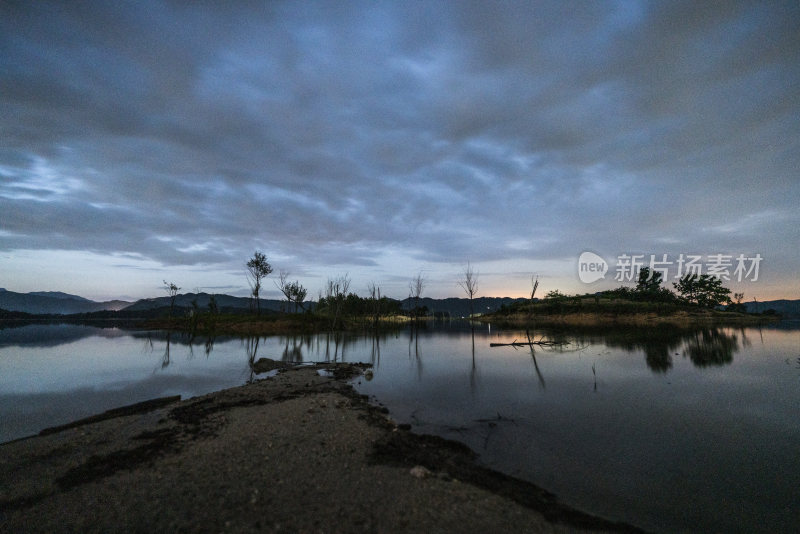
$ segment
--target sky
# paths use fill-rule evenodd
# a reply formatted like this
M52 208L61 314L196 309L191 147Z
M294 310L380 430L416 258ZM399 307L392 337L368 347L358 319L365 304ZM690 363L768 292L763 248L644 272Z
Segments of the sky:
M457 283L467 264L478 273L478 296L526 296L536 275L541 292L587 293L629 284L625 257L662 261L672 282L682 259L700 255L695 264L730 277L724 285L758 300L800 297L800 5L796 2L445 2L166 2L160 1L36 2L0 0L0 287L15 291L63 291L98 300L162 296L164 279L188 290L247 295L245 263L259 249L274 267L261 295L272 298L280 294L271 282L282 269L317 296L328 278L348 275L352 291L364 295L371 281L393 298L407 297L411 278L422 273L425 297L464 296ZM608 263L606 277L588 283L581 280L579 258L586 251Z

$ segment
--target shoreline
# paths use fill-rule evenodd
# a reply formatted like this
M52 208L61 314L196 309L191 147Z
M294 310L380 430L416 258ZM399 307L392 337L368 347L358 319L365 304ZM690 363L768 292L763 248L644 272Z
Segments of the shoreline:
M683 311L666 314L660 314L656 312L638 313L589 312L574 312L539 314L532 317L526 314L502 315L488 315L477 318L480 322L489 323L498 327L524 328L528 326L572 326L576 327L589 326L641 326L664 325L691 328L695 327L756 326L776 323L783 319L779 316L753 316L726 312L708 313L692 313Z
M490 530L527 531L639 531L636 527L599 518L562 504L552 494L532 484L480 466L476 454L461 443L411 432L409 425L396 425L388 416L388 410L370 403L347 382L364 371L366 364L321 364L285 367L279 362L259 360L264 367L277 366L282 370L272 378L180 401L174 398L155 399L42 431L39 435L0 444L0 531L107 531L148 529L194 531L386 532Z
M788 318L778 315L759 315L713 310L673 310L665 311L649 310L631 311L623 307L619 310L607 309L592 309L588 306L583 310L548 311L533 314L517 312L513 313L495 312L470 318L456 318L450 320L475 322L510 329L524 329L530 327L595 327L645 327L665 325L685 328L761 326L778 323ZM114 326L132 330L161 330L187 333L193 336L226 336L303 335L330 332L330 326L324 317L293 314L272 314L260 316L243 314L239 315L222 315L210 322L209 317L203 316L195 323L188 317L159 318L131 317L126 318L70 316L32 316L25 318L10 318L0 319L0 327L15 327L33 324L73 324ZM354 332L375 331L373 320L362 318L344 320L344 325L336 331ZM401 330L411 323L410 319L391 316L380 318L379 331ZM425 324L437 321L432 316L419 319Z

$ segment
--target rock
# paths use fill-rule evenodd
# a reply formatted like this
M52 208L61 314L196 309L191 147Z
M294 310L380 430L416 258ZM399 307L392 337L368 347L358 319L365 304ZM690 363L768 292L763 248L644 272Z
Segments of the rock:
M281 369L286 367L284 363L274 360L267 358L260 358L254 362L252 367L254 372L258 374L266 373L275 369Z
M428 477L432 474L430 470L421 465L417 465L410 470L410 474L414 477L419 479L423 479Z

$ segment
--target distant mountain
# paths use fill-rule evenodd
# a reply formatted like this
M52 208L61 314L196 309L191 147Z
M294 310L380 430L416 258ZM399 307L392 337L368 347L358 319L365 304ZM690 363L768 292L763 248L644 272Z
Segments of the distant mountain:
M19 311L11 311L5 310L0 308L0 320L26 320L32 318L36 316L23 312Z
M9 311L36 314L63 314L86 313L107 310L120 310L131 303L117 300L104 302L96 302L77 296L59 292L42 292L20 293L1 289L0 294L0 308Z
M250 308L250 297L237 297L221 294L214 294L218 308L222 311L229 310L242 310ZM191 308L193 301L197 300L197 305L201 310L206 310L210 301L211 294L203 293L187 293L176 296L174 304L175 308ZM143 311L166 307L170 306L171 297L165 296L138 300L123 309L127 312L134 311ZM261 310L276 311L286 311L287 301L268 299L260 299ZM308 309L310 303L304 303ZM294 308L292 304L292 312Z
M752 313L761 313L770 309L774 310L779 314L785 317L791 317L793 318L800 317L800 300L790 300L782 299L780 300L757 302L747 302L743 303L746 307L747 312Z
M418 305L427 307L429 313L446 313L453 317L467 317L470 313L470 303L468 298L451 298L443 299L421 298ZM523 299L492 297L482 297L473 299L474 314L483 314L495 311L501 307ZM235 297L227 295L215 294L215 299L220 310L241 310L250 308L250 297ZM175 308L188 308L192 307L192 301L196 299L198 307L203 310L207 309L211 295L206 293L188 293L175 296ZM140 300L123 309L127 312L151 310L170 306L170 296L159 297ZM260 299L262 310L275 311L279 312L288 310L286 300ZM413 299L408 298L400 301L401 309L408 310L414 307ZM305 306L312 309L316 306L316 302L305 302Z
M67 293L51 291L45 292L30 292L26 294L33 295L68 300L75 300L87 302L91 302L90 300L80 296L68 294Z
M82 297L61 292L44 291L25 293L19 293L0 288L0 309L10 312L22 312L32 314L70 314L93 313L106 311L143 312L170 307L170 297L165 296L139 300L133 303L119 300L97 302ZM470 313L470 300L465 298L449 298L443 299L421 298L418 305L426 307L429 313L441 313L448 314L452 317L467 317ZM760 313L771 309L785 317L800 318L800 300L782 300L744 303L748 312ZM501 308L526 299L505 297L481 297L473 299L472 308L475 314L484 314L494 312ZM250 297L237 297L221 294L214 295L219 311L236 311L250 310ZM187 293L176 296L175 304L176 308L191 308L195 299L200 309L207 310L211 294L205 293ZM295 307L287 308L286 300L260 299L262 310L277 312L291 310ZM414 306L413 299L407 298L400 301L401 309L408 310ZM317 305L314 301L305 302L306 309L312 309ZM6 312L0 319L12 317Z

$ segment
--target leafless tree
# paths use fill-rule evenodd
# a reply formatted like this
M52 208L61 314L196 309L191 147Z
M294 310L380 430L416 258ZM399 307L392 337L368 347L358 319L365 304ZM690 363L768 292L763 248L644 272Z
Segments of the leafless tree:
M340 316L344 301L348 293L351 281L347 274L333 278L329 278L325 290L325 297L328 303L329 313L331 317L332 321L331 325L332 329L336 329Z
M279 274L279 280L275 282L276 287L278 288L285 297L287 301L287 310L292 301L291 288L291 284L288 280L289 272L287 271L281 270Z
M258 313L260 316L260 303L259 294L261 287L261 281L273 271L272 267L268 262L266 257L261 251L256 251L251 259L246 263L248 283L250 284L252 297L255 301Z
M172 317L174 307L174 303L179 292L181 288L172 282L168 282L164 279L164 288L170 298L170 317Z
M474 315L473 302L473 297L476 295L478 286L478 274L474 272L469 262L468 263L461 278L457 283L466 293L470 301L470 316Z
M530 350L536 373L538 377L540 384L543 389L545 388L545 382L538 365L536 358L534 346L532 338L531 338L529 326L526 326L526 334L528 341ZM531 279L532 290L531 288L529 311L529 318L528 323L530 323L534 316L534 302L535 294L538 288L539 284L538 276L532 274Z
M424 289L425 281L422 275L422 272L419 272L416 277L409 282L410 296L413 300L414 304L413 316L417 323L417 315L419 311L419 301Z
M531 283L532 287L530 295L530 300L528 308L528 316L526 328L526 334L528 338L529 344L532 340L530 334L529 325L532 321L534 316L534 302L535 294L538 288L539 284L538 276L532 274L531 279Z
M373 316L373 323L374 329L378 327L381 314L381 291L379 286L375 282L371 282L368 286L369 297Z
M295 303L295 313L297 313L298 305L301 309L305 310L303 303L307 295L307 289L302 286L298 281L293 281L289 286L289 300Z

